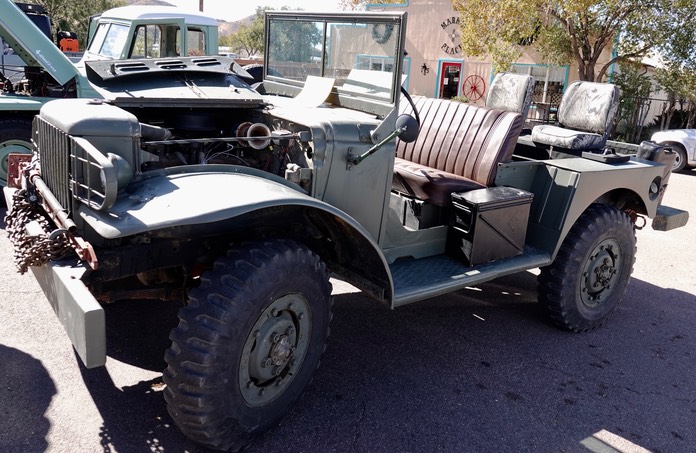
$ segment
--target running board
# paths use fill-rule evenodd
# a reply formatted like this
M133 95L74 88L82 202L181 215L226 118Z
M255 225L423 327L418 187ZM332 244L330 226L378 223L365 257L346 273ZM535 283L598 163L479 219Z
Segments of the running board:
M526 247L523 254L513 257L475 266L469 266L457 260L446 255L439 255L421 259L400 259L390 265L395 291L392 307L404 305L448 293L503 276L547 265L552 262L550 254L531 247Z

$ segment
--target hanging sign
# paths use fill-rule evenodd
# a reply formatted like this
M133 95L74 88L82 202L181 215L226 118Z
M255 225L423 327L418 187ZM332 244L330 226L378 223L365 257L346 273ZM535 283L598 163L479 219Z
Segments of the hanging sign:
M450 55L457 55L461 53L462 49L459 23L460 25L460 19L457 15L452 17L449 17L440 24L441 28L447 33L447 39L441 46L441 50Z

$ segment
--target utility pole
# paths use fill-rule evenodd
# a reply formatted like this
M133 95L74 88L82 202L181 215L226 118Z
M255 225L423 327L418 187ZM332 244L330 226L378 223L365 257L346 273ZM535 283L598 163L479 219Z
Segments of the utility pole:
M202 12L204 11L204 0L199 0L199 11Z

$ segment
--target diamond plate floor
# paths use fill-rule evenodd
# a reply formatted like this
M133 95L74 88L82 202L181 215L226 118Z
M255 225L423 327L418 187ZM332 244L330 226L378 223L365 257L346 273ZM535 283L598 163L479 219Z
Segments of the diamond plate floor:
M549 264L550 260L549 254L527 246L524 254L476 266L469 266L457 260L445 255L441 255L420 259L408 259L398 260L390 265L395 288L395 306L401 305L432 297L461 289L471 285L491 280L498 277Z

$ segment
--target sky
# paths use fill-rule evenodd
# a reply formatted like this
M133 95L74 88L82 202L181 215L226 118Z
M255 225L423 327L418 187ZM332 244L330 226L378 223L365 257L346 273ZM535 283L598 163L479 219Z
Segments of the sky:
M235 21L251 15L255 13L257 6L268 7L279 9L283 6L289 6L293 8L300 8L306 11L337 11L337 0L237 0L233 1L229 0L204 0L204 13L217 19L222 19L228 21ZM197 11L199 7L199 0L165 0L170 3L180 7Z

